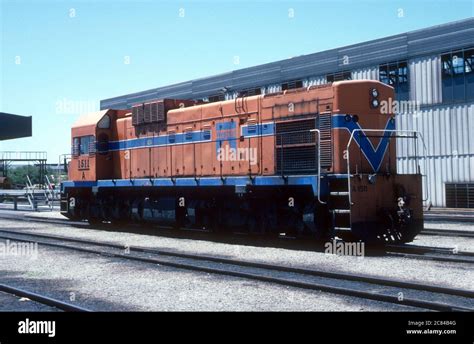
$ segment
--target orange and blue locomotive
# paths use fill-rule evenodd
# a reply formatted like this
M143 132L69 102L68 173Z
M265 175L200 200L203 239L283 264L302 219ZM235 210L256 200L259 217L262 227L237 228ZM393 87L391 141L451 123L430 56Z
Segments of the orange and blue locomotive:
M394 97L393 88L377 81L341 81L257 96L240 96L231 100L208 103L191 100L163 99L136 104L129 110L104 110L83 116L72 128L72 158L69 169L69 180L62 184L61 212L68 218L96 222L148 222L185 228L256 233L283 233L321 238L340 237L352 240L402 242L411 242L423 227L422 177L418 169L411 174L397 174L397 140L416 140L416 133L397 134L394 115L388 105Z

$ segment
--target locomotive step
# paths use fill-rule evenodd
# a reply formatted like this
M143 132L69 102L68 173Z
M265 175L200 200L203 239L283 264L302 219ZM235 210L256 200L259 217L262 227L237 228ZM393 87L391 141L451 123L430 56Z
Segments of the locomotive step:
M337 214L350 214L351 210L349 209L333 209L332 211Z
M330 192L330 195L333 196L348 196L349 194L350 193L346 191L342 192L342 191L340 192Z

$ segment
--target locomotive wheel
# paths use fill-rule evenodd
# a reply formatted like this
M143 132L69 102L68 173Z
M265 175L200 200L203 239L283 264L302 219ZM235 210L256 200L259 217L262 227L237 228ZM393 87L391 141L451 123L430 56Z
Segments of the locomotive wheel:
M418 221L414 221L407 226L403 228L403 232L401 232L401 237L400 242L403 243L408 243L413 241L416 236L420 233L423 228L423 224L422 221L416 222Z
M386 209L384 209L381 214L382 216L382 221L381 226L384 230L378 235L379 240L383 243L407 243L413 241L416 236L418 235L422 228L417 222L412 221L405 223L398 218L396 214Z

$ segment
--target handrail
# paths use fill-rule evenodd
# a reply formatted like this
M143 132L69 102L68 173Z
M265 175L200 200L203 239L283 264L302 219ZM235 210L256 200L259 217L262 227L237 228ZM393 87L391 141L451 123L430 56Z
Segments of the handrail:
M311 129L310 132L317 132L318 134L318 149L317 147L318 153L317 151L318 157L318 176L317 191L317 195L318 201L322 204L326 204L327 202L321 200L320 195L320 194L321 174L320 176L321 168L321 164L320 143L321 139L320 130L318 129Z
M54 206L55 196L57 194L53 188L49 178L46 174L45 177L46 181L45 196L46 196L48 201L50 200L49 206L52 212Z
M61 166L63 163L65 168L64 171L67 172L67 165L70 160L71 160L72 156L71 154L61 154L58 156L57 175L57 183L60 184L61 184L62 181Z
M349 201L349 205L352 206L352 201L350 177L351 174L350 169L350 145L353 140L355 132L360 132L364 133L368 132L399 133L403 133L416 135L413 137L406 137L409 138L416 138L420 137L423 145L424 152L424 156L425 170L427 181L427 186L425 187L426 193L426 198L421 199L424 202L428 201L429 197L428 188L429 183L427 170L426 166L427 162L427 148L423 136L420 131L409 130L385 129L354 129L351 133L351 135L346 147L347 157L347 167L348 183ZM417 144L417 141L414 142Z
M34 196L33 185L29 176L27 174L26 177L27 178L26 185L26 194L29 202L32 208L32 210L36 210L36 204Z

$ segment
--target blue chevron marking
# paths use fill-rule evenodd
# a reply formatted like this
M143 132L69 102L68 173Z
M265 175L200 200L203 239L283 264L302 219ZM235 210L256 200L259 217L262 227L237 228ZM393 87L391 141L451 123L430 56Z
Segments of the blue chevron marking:
M381 138L376 148L373 146L372 142L363 131L363 129L358 122L350 121L346 121L345 116L347 115L334 115L332 118L332 125L333 129L343 129L348 130L350 134L355 130L362 130L360 135L354 133L354 139L358 145L375 173L379 170L387 149L389 145L390 139L393 133L392 131L389 132ZM395 119L390 118L387 122L384 130L395 130Z

